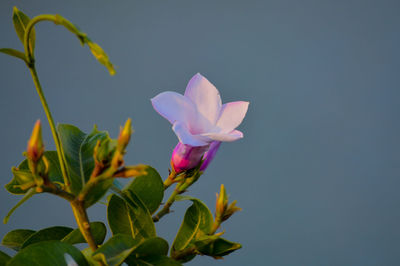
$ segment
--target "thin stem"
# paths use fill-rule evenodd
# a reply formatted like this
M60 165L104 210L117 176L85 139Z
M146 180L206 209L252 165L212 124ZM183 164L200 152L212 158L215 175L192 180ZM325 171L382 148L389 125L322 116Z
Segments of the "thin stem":
M90 225L87 214L82 202L78 200L76 200L71 202L71 206L75 217L79 228L81 232L92 251L98 250L97 249L97 245L94 240L93 235L92 236Z
M70 202L72 202L75 198L75 196L74 195L63 190L59 188L53 184L51 185L49 185L40 187L43 191L44 192L50 193L58 196L65 199Z
M155 215L152 218L154 222L158 222L162 217L170 212L170 208L174 202L177 195L181 193L181 191L179 188L181 185L181 183L179 183L174 190L167 201L164 205L162 209Z
M34 63L28 65L35 86L41 102L49 123L53 137L56 147L58 157L60 164L61 171L63 176L64 182L67 189L68 191L70 184L69 179L67 174L65 162L65 159L60 141L58 136L53 118L49 108L40 83L39 80Z

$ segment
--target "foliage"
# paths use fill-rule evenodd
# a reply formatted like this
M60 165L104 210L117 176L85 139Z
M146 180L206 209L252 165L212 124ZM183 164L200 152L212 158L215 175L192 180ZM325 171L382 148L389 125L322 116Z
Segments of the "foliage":
M227 197L225 192L223 207L219 208L215 219L207 206L198 199L181 195L202 176L201 164L180 174L172 170L164 183L157 170L147 165L125 165L124 157L132 132L130 118L126 123L117 139L112 139L106 131L99 131L95 126L89 134L72 125L60 124L56 127L45 99L35 68L34 52L36 35L34 26L40 21L50 21L63 26L77 36L82 45L87 44L96 59L107 68L111 76L116 72L107 55L99 45L93 42L73 24L59 15L40 15L31 19L15 7L13 13L12 19L17 35L24 47L24 51L8 48L0 49L2 53L15 57L24 61L29 69L47 116L56 146L56 151L44 151L40 122L36 123L24 160L16 167L12 168L12 180L4 186L10 194L23 195L22 200L5 216L4 223L8 222L11 215L17 208L36 194L47 193L63 198L70 203L77 222L77 228L54 226L36 231L29 229L16 229L3 236L2 245L17 252L13 257L0 251L0 265L120 265L124 262L128 265L180 265L191 260L197 255L205 255L217 258L224 256L240 248L240 244L228 241L220 237L222 233L216 233L223 220L217 217L226 216ZM155 223L169 213L173 202L189 200L193 203L186 211L182 224L171 247L168 242L157 235ZM90 222L85 210L107 196L107 219L111 234L106 241L107 227L101 222ZM164 205L162 205L166 189L176 182L176 187ZM117 188L115 178L124 178L131 179L124 188ZM88 247L80 250L76 244L88 243Z

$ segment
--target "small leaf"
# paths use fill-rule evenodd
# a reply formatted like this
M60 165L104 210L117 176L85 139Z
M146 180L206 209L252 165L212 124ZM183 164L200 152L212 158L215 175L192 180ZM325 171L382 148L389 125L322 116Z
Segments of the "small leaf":
M17 58L21 59L25 62L26 62L26 58L24 53L20 51L14 49L8 48L0 48L0 52Z
M94 167L93 152L98 140L103 141L109 138L108 133L104 131L99 131L95 129L89 134L84 133L78 128L72 125L64 124L58 124L57 129L68 165L68 170L71 181L71 189L75 195L81 190L83 184L85 184L89 179ZM90 204L94 203L97 199L90 199ZM101 198L104 195L105 191L103 192L97 200ZM99 192L95 194L98 196Z
M21 248L22 245L35 231L27 229L17 229L7 233L4 237L1 243L3 245L9 248L13 249L17 251Z
M206 205L199 200L195 198L186 196L177 196L176 201L187 200L191 200L193 203L191 207L189 207L185 214L184 219L176 237L173 244L172 252L181 250L185 248L195 239L208 234L211 229L213 222L212 214Z
M102 244L105 238L107 231L106 226L101 222L91 222L90 225L91 232L93 236L95 243L98 245ZM79 229L74 229L74 230L64 237L61 241L67 243L71 244L86 243L86 241L81 232Z
M92 40L87 39L86 42L90 49L94 57L102 64L107 68L111 76L115 75L115 69L113 65L110 61L108 56L104 51L98 44L91 41Z
M36 194L36 192L34 188L31 188L17 204L8 212L6 216L3 220L3 223L6 224L7 224L9 219L13 212L30 198L34 195Z
M157 210L161 203L164 196L164 187L162 179L158 172L150 166L146 166L145 170L146 174L137 177L132 180L123 190L130 190L136 194L143 202L149 210L151 214Z
M26 241L22 244L21 249L23 249L30 245L40 242L52 240L61 240L73 230L72 228L60 226L53 226L55 227L51 227L40 230L31 235Z
M232 252L241 248L241 244L233 242L231 242L225 239L221 238L217 238L210 242L206 240L198 241L194 242L197 249L201 254L210 256L215 257L221 257L227 255Z
M134 240L131 236L127 235L117 234L111 238L98 249L93 253L92 257L97 261L101 261L107 265L111 266L118 265L122 264L123 262L129 255L138 243L138 241Z
M78 265L83 266L88 266L86 259L80 251L72 245L58 241L46 241L31 245L17 253L8 263L8 265L19 265L42 266L66 265L65 254L68 254Z
M90 266L104 266L102 265L98 262L99 261L94 260L92 256L93 252L90 247L88 247L86 248L81 251Z
M0 265L6 265L6 263L12 258L9 255L1 251L0 252Z
M12 168L13 178L5 187L10 193L15 194L24 194L28 191L22 189L22 186L28 184L33 181L33 176L29 169L27 160L23 160L17 168ZM44 154L49 163L48 178L53 182L59 183L63 183L62 173L61 172L57 152L55 151L46 151ZM40 164L43 164L43 161L40 161Z
M14 7L13 10L13 14L12 16L14 27L19 38L23 45L24 45L24 37L26 29L27 26L30 21L30 18L16 7ZM30 33L29 44L29 48L32 54L35 46L35 29L33 28Z

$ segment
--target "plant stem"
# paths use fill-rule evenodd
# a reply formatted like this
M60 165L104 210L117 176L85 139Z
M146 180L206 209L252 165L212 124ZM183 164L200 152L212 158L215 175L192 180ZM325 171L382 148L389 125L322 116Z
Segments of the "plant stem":
M214 235L216 231L217 231L220 226L222 221L221 222L221 218L216 217L211 229L209 233L209 235Z
M35 86L41 102L49 123L53 137L56 147L58 157L60 164L60 166L64 181L67 190L69 190L70 183L69 180L66 169L65 159L61 144L56 129L55 124L53 119L41 86L36 70L34 63L32 63L28 65Z
M71 202L71 206L75 217L79 228L81 232L92 251L94 251L97 249L97 245L94 240L93 236L91 232L90 225L88 218L83 202L78 200L75 200Z
M183 180L178 183L171 195L163 207L157 214L153 216L153 221L155 222L159 221L162 217L170 212L170 208L175 201L177 195L181 194L181 193L185 192L185 190L195 182L197 181L201 174L201 172L196 171L192 176L188 177L185 176Z
M180 182L176 187L163 207L157 214L152 217L154 218L152 218L154 222L158 222L162 217L170 212L170 208L174 202L177 195L181 193L180 189L178 188L182 185L181 184Z

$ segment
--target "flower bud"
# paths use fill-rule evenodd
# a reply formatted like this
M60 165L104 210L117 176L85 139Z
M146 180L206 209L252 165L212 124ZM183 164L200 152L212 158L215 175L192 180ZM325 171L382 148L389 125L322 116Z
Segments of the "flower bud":
M210 145L209 150L204 154L203 158L203 162L200 168L200 172L201 171L207 170L206 169L215 156L221 144L221 142L219 141L213 141Z
M118 138L118 147L120 151L126 150L125 149L128 144L129 143L132 132L131 119L129 118L126 122L123 128L122 127Z
M194 168L200 163L203 156L208 149L210 145L202 146L193 146L185 144L179 142L174 149L172 154L171 161L171 165L173 166L175 173L179 174L184 171L189 170Z
M237 201L236 200L232 202L227 208L225 212L222 217L222 221L224 221L230 218L234 213L242 210L241 208L236 206Z
M28 159L34 162L36 162L40 159L44 152L44 146L42 136L42 132L40 120L37 120L33 129L32 134L28 142L27 149L27 155Z
M228 196L227 196L225 188L223 184L221 184L220 193L218 194L217 192L216 210L216 217L223 217L224 214L227 208L228 202Z

